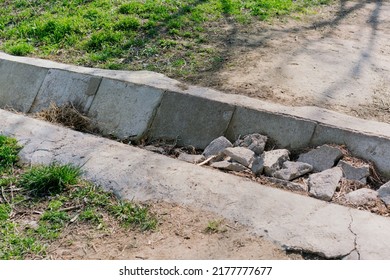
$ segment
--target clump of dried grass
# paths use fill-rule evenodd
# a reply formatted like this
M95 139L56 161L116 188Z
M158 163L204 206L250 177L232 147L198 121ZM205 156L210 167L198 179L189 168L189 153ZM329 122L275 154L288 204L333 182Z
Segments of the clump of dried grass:
M92 133L96 133L97 131L96 127L95 127L90 119L82 114L73 104L67 104L62 106L58 106L52 102L48 108L37 113L35 115L36 118L47 121L53 123L60 124L66 127L68 127L78 131Z

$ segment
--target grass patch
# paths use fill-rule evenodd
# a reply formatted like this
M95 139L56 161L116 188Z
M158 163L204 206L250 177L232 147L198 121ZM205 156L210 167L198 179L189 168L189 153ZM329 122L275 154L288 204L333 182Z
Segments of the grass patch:
M18 145L16 140L2 135L0 135L0 172L4 172L9 169L18 161L19 157L18 158L18 153L21 147Z
M69 165L60 165L55 164L47 166L35 166L28 170L23 174L18 182L18 185L29 190L32 195L40 197L49 195L53 195L58 194L66 190L66 188L70 185L76 184L78 182L80 174L80 169L76 167Z
M0 185L1 189L0 198L0 259L20 259L45 257L47 248L50 243L61 236L65 228L76 227L82 222L99 230L109 226L113 219L125 228L129 229L152 230L157 227L157 219L152 215L147 207L126 201L119 200L113 195L90 183L80 179L80 169L74 166L53 164L49 166L35 166L24 169L14 165L17 160L17 153L20 149L16 140L0 135L0 139L2 155L2 164L5 168L0 171Z
M0 43L0 49L15 55L30 55L58 60L80 65L113 69L139 70L143 69L163 72L171 76L180 77L207 70L213 67L213 54L203 52L204 44L213 49L215 53L222 53L221 46L228 37L228 33L220 28L224 24L246 25L259 20L266 20L294 13L303 13L315 6L327 4L334 0L181 0L116 0L112 1L102 0L89 1L83 0L70 0L34 1L20 0L18 1L0 1ZM185 65L176 62L180 60L186 60ZM190 56L186 51L190 44Z

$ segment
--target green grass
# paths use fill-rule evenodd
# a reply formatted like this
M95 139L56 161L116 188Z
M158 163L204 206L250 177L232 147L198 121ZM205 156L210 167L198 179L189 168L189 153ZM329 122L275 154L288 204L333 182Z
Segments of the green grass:
M37 166L33 167L25 172L21 177L18 183L18 185L27 189L31 191L34 196L43 196L57 194L63 192L69 186L77 183L81 172L79 168L69 165L61 165L53 164L48 166Z
M205 232L208 233L222 233L227 231L228 230L224 227L222 227L222 221L220 220L210 220L207 225L205 229Z
M47 246L54 240L60 237L65 227L82 223L92 226L98 230L106 228L110 222L107 217L114 219L125 228L138 228L142 230L154 230L158 224L156 218L152 215L147 207L118 199L111 193L105 192L100 188L79 178L81 173L79 168L68 165L35 166L23 169L15 165L20 147L15 139L0 135L1 164L5 167L0 171L0 186L1 190L0 203L0 259L20 259L42 257L46 255ZM21 217L28 220L36 221L36 227L26 226L20 223L15 213L26 213ZM32 212L40 213L38 220L36 215Z
M303 13L314 6L327 4L333 0L181 0L97 0L93 1L83 0L53 0L49 1L37 0L24 0L10 1L0 0L0 49L15 55L29 55L58 60L79 65L116 69L138 70L143 69L154 70L178 77L209 69L217 62L214 58L221 56L221 42L225 34L219 27L224 22L232 22L238 25L245 25L258 20L265 20L294 13ZM213 51L205 51L206 46Z
M5 136L0 135L0 172L3 172L11 168L18 160L18 153L21 147L18 145L16 140Z

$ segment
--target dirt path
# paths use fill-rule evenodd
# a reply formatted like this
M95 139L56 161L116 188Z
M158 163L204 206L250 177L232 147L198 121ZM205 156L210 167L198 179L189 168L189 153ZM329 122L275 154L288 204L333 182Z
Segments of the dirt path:
M229 93L241 94L273 102L296 106L313 105L368 119L390 122L390 1L338 1L334 6L323 8L313 15L306 16L298 20L290 18L270 24L262 23L246 28L231 26L231 35L226 47L226 60L216 72L199 78L196 82L206 86L210 86Z
M75 224L68 227L60 239L51 244L48 250L48 258L57 259L188 259L302 259L301 255L287 254L278 246L262 237L253 235L244 227L231 221L227 221L213 214L203 211L165 203L156 203L151 210L157 214L160 224L156 232L141 232L137 230L125 229L117 225L113 220L108 220L105 216L106 229L101 230L85 225ZM216 222L215 232L206 232L210 222Z

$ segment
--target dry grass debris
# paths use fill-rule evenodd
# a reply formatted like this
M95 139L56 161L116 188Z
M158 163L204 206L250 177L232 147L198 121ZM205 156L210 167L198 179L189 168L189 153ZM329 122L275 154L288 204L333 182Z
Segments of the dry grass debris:
M97 133L98 131L91 120L91 119L82 114L80 109L79 111L74 105L70 103L62 106L58 106L53 101L48 108L37 113L35 115L36 118L47 121L53 123L60 124L64 126L78 131L90 133Z

